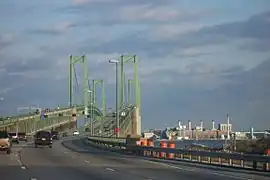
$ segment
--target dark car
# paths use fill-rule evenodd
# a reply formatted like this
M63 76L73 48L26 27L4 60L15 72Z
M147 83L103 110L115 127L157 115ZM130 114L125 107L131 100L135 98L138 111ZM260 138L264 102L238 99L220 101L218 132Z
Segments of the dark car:
M10 138L11 142L15 142L15 143L19 144L19 140L18 135L16 132L10 132L8 133Z
M62 137L68 137L68 133L67 132L63 132Z
M49 146L49 148L52 148L52 136L50 132L46 131L41 131L37 132L34 136L34 140L35 148L37 148L39 146Z
M55 131L51 131L52 139L55 140L59 140L59 132Z
M27 142L27 137L25 132L20 132L19 131L18 136L19 141L23 141Z

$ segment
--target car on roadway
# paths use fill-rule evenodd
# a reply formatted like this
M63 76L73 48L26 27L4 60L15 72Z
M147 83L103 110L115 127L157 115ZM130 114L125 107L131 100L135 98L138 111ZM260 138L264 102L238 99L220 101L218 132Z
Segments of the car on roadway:
M76 129L73 133L73 136L79 135L79 131L77 130Z
M8 133L11 140L11 142L15 142L15 143L19 144L19 142L18 133L14 132L10 132Z
M27 142L27 137L25 132L20 132L19 131L18 136L19 141L23 141Z
M62 135L62 137L68 137L68 133L67 132L63 132Z
M52 139L55 140L59 140L59 132L55 131L51 131Z
M39 146L49 146L47 147L52 148L52 136L50 132L48 131L38 131L34 136L34 144L36 149Z
M7 131L0 131L0 151L6 151L7 154L10 154L11 152L11 146L12 146L10 141L10 137Z

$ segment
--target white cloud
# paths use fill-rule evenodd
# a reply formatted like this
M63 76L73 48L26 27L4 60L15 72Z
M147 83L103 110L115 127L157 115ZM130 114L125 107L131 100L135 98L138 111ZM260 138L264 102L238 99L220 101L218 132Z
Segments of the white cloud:
M9 43L13 42L14 38L14 35L12 34L3 34L1 35L0 36L0 41L4 43Z
M9 87L5 87L7 88L0 88L0 94L5 94L11 90L13 89Z
M120 18L127 21L131 20L152 20L163 21L170 20L176 18L179 14L179 12L171 7L153 7L149 4L150 5L146 4L148 5L144 5L128 6L120 8L119 17Z
M176 37L178 37L178 36L189 32L198 30L206 26L205 24L199 23L180 23L178 24L164 24L158 25L154 27L151 27L151 31L152 31L149 35L150 40L157 41L172 40Z
M76 25L72 22L64 21L66 22L60 22L54 25L50 25L49 28L47 24L47 26L38 28L34 30L31 30L30 33L31 35L32 33L35 34L54 35L58 35L66 33L70 28L75 26Z
M72 3L76 5L81 5L86 4L97 3L112 2L116 0L72 0Z

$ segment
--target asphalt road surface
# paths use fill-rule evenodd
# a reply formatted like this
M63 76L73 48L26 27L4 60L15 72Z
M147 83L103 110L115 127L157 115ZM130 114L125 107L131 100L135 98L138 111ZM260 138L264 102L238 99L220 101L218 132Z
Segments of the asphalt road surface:
M226 180L230 179L235 180L247 180L251 179L258 180L265 180L270 178L262 177L258 175L252 175L239 172L216 171L209 169L206 167L193 167L185 166L185 164L173 165L162 162L155 162L137 157L118 154L91 147L85 145L81 139L68 137L62 140L56 141L54 141L52 150L48 147L40 148L35 148L31 142L25 143L21 143L18 145L13 145L12 154L7 156L4 152L0 154L0 179L3 180L57 180L61 179L66 180L145 180L219 180ZM60 144L63 141L64 146Z

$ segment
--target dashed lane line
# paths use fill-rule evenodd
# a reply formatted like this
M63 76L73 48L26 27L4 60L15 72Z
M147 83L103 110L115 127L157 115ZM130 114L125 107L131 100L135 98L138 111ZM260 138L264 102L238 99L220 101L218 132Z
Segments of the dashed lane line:
M114 172L115 170L111 168L104 168L109 171Z
M193 172L199 172L194 169L191 169L181 168L177 166L167 164L151 161L147 161L154 164L157 164L167 167L179 170ZM236 176L227 174L226 174L215 172L207 172L210 174L220 176L231 178L235 179L244 180L253 180L245 177Z

